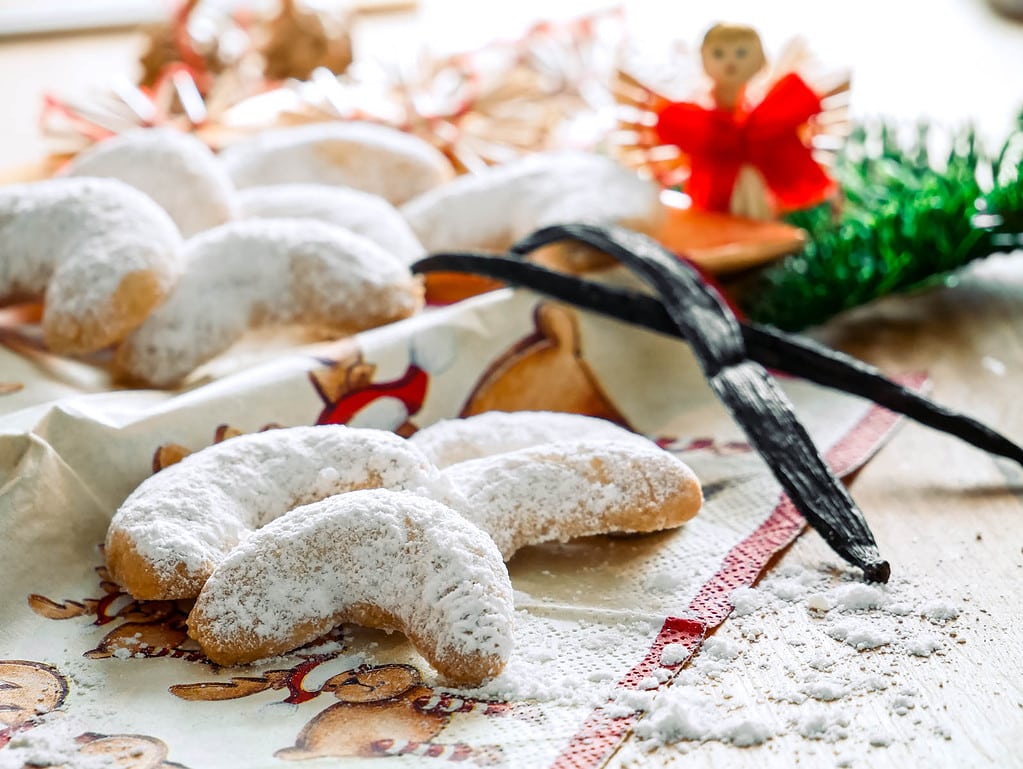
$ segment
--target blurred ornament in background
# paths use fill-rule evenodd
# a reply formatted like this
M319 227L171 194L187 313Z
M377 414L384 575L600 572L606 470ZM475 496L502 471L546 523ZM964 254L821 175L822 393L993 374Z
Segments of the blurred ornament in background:
M205 80L222 72L228 67L236 65L249 45L248 34L239 22L224 10L205 4L200 13L201 0L186 0L181 3L168 23L150 26L146 31L147 47L139 59L142 69L139 85L152 89L164 78L169 69L182 64L193 72L196 78Z
M1023 0L989 0L990 5L1001 14L1018 20L1023 21Z
M40 119L42 131L53 139L55 155L71 155L106 137L132 129L164 125L198 133L214 147L226 140L223 116L229 108L257 94L278 88L288 78L306 78L316 68L342 73L352 61L350 29L357 12L346 2L312 6L297 0L282 0L273 14L258 15L242 3L230 11L221 4L199 0L182 0L169 21L146 29L147 45L140 57L141 72L136 84L125 75L98 92L70 99L46 95Z
M616 108L609 87L625 32L622 12L618 8L561 22L539 22L518 39L498 41L473 51L437 55L425 49L398 61L358 59L341 76L319 67L306 82L288 84L290 98L282 99L281 120L287 124L339 120L365 120L389 125L420 136L444 152L460 172L471 172L531 153L555 149L596 149L614 125Z
M266 39L258 45L264 60L264 75L271 80L281 80L289 78L306 79L319 67L337 74L343 73L351 63L353 58L350 30L353 16L352 10L344 5L329 11L321 7L304 6L297 0L283 0L279 12L261 30Z

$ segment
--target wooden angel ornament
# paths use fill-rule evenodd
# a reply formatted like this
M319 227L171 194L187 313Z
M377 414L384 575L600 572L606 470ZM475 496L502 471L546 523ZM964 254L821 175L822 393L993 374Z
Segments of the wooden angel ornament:
M702 66L712 82L710 106L693 102L666 102L657 109L656 133L662 142L677 145L690 160L690 174L686 187L694 208L730 213L758 219L773 218L777 213L811 207L828 199L835 191L835 183L815 159L804 127L822 112L821 97L796 72L788 72L775 81L760 100L753 103L747 94L747 83L767 65L760 37L750 26L722 23L711 27L704 38L701 49Z

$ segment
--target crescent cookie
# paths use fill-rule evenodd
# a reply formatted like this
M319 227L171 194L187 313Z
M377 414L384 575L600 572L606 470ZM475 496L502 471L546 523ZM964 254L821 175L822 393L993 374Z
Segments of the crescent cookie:
M439 150L420 138L390 127L366 122L351 121L322 123L263 132L252 138L230 145L219 156L237 188L293 183L315 183L351 187L379 195L397 205L447 181L455 174L451 164Z
M459 463L442 471L469 503L458 510L492 536L506 561L523 546L551 541L566 541L578 537L618 532L645 533L677 527L697 514L702 504L702 490L696 477L685 463L658 447L645 448L633 442L611 443L599 439L541 445Z
M524 411L510 412L493 411L465 418L441 420L418 431L408 438L436 465L442 468L461 462L562 440L597 439L632 442L650 448L657 448L652 441L604 419L570 413L542 411Z
M198 235L185 244L183 273L170 297L119 347L114 365L129 379L163 387L176 384L196 367L228 349L251 329L296 324L326 329L341 334L352 333L410 316L422 306L422 286L403 263L366 238L334 226L314 221L268 219L233 222Z
M138 599L174 599L195 597L225 554L256 530L294 507L342 492L373 487L407 489L448 501L457 499L451 485L415 447L388 431L330 426L286 428L239 436L201 450L146 479L115 512L106 537L105 556L112 577Z
M63 178L0 187L0 303L21 299L44 299L45 305L42 321L45 342L55 352L73 354L90 353L118 342L136 328L167 295L180 273L180 235L165 211L144 194L122 182L110 179Z
M383 197L351 188L314 184L284 184L243 189L238 195L243 218L289 218L314 219L346 228L373 241L405 263L410 264L425 254L425 250L397 209Z
M472 175L464 175L405 204L401 211L427 250L504 250L518 239L543 226L568 222L616 223L643 231L654 231L664 214L657 185L605 156L582 152L537 153Z
M237 218L236 192L229 176L208 147L194 136L167 127L131 131L105 140L84 151L70 162L65 173L72 176L105 177L116 178L142 191L167 211L185 237Z
M246 663L287 652L315 640L337 625L345 622L403 632L420 654L452 685L475 686L501 672L512 649L513 597L507 570L491 538L444 504L410 493L377 489L351 492L300 507L265 526L232 551L210 576L188 618L188 631L212 661L222 665Z

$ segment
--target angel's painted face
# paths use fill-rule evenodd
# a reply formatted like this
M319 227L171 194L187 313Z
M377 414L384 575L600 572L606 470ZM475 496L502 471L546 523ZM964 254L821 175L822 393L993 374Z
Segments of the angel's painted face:
M738 86L747 83L764 65L763 53L759 40L753 34L721 39L708 39L703 46L702 53L704 69L716 85Z

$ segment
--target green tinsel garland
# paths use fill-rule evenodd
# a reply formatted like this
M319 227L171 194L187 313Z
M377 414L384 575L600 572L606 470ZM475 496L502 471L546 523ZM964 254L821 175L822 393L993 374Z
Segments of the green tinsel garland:
M825 321L832 316L890 293L908 291L947 280L950 274L973 260L1023 247L1023 113L997 153L985 153L972 127L952 132L948 156L938 161L928 147L934 128L922 123L912 143L899 143L894 126L885 122L856 127L834 169L845 199L837 219L827 205L789 215L788 221L807 230L809 243L801 253L788 257L735 286L733 296L750 319L793 332Z

